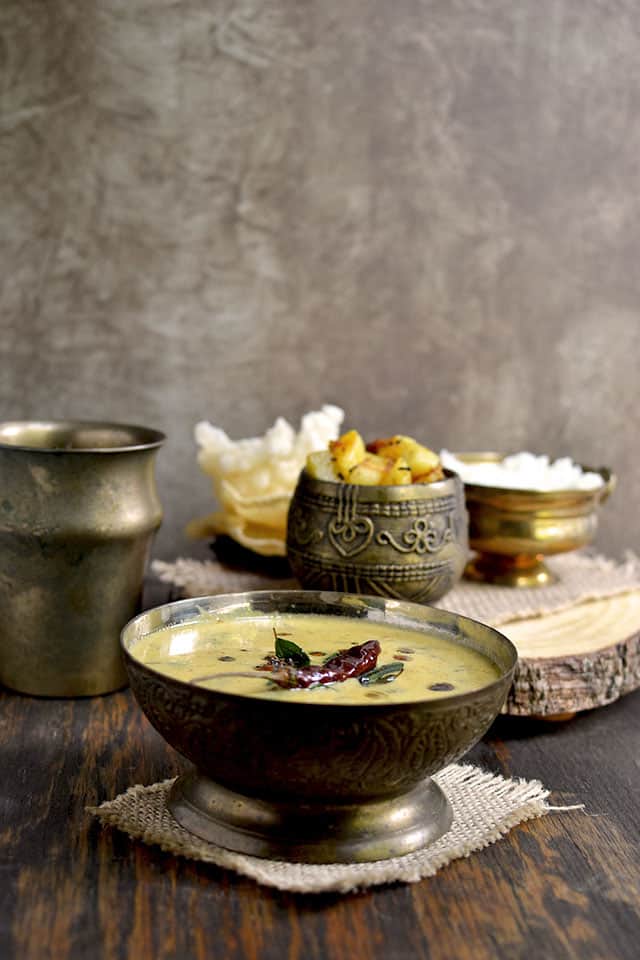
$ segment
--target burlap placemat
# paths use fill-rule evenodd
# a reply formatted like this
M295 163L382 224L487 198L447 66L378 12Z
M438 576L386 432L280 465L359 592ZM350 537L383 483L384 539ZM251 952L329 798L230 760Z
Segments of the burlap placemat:
M495 626L515 620L539 616L571 607L579 603L606 597L640 588L640 560L630 552L624 562L619 563L605 557L585 551L570 553L547 559L548 567L558 576L558 581L550 585L526 589L505 587L461 581L435 605ZM227 568L217 561L200 561L188 558L179 558L173 563L154 561L151 569L161 580L173 584L182 597L196 597L223 593L265 589L289 589L298 587L296 580L270 577L259 573Z
M337 864L315 865L269 860L232 852L202 840L181 827L173 818L166 805L166 797L173 781L169 780L147 786L133 786L115 799L87 809L106 825L122 830L132 837L176 855L217 865L244 875L262 884L282 890L305 893L344 892L397 881L415 882L430 876L455 859L468 856L498 840L518 824L554 810L581 809L582 805L574 807L552 807L546 802L550 792L538 781L508 779L485 772L471 765L453 764L433 776L451 801L454 815L451 830L432 845L411 854L389 860L360 864Z

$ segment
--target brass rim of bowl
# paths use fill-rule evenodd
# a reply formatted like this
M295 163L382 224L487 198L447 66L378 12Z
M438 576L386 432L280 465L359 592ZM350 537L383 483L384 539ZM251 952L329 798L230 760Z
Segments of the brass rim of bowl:
M380 609L380 598L363 594L350 594L328 591L264 590L183 599L155 607L132 618L121 631L120 644L125 657L160 679L174 683L186 690L195 691L234 702L260 703L261 708L273 709L320 710L324 712L336 712L356 710L394 711L414 708L418 704L427 704L435 708L452 708L474 698L480 692L487 692L500 687L515 669L518 657L517 648L503 633L490 626L472 618L408 601L393 601L393 612L408 606L415 607L422 611L433 609L438 615L480 626L499 637L511 659L509 667L504 669L494 660L494 664L500 671L500 675L496 680L467 692L419 700L394 701L387 703L347 704L329 703L307 703L303 701L284 701L273 698L222 691L185 681L154 669L138 658L130 650L124 636L153 611L174 610L193 604L201 604L213 601L231 601L235 604L268 597L283 600L297 598L310 601L313 596L317 596L320 602L347 597L370 604L374 600L376 608ZM184 625L194 622L185 620L178 623L167 622L159 625L156 629ZM404 624L404 629L425 632L418 627ZM256 616L265 615L270 611L256 611ZM327 609L323 614L331 616Z
M306 466L301 471L307 479L315 483L325 484L328 488L346 486L355 488L361 491L401 491L405 492L414 489L424 489L437 488L451 480L462 480L455 471L443 467L443 471L445 475L444 479L428 482L413 482L405 484L357 484L337 479L333 480L317 478L308 473Z

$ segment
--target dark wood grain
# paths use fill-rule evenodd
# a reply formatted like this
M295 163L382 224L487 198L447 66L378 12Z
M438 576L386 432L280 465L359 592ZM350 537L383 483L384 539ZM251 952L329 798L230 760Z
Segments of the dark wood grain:
M216 868L175 858L101 826L84 809L135 785L176 775L183 763L145 721L128 690L110 696L83 700L40 700L0 692L0 947L2 959L133 958L223 958L227 960L356 960L361 957L395 960L449 960L453 958L577 958L581 960L636 959L640 934L640 748L640 693L631 694L612 705L560 725L502 716L469 757L491 771L543 780L557 804L585 803L585 811L558 812L516 828L503 840L468 859L456 861L433 878L414 885L393 885L347 896L282 894Z

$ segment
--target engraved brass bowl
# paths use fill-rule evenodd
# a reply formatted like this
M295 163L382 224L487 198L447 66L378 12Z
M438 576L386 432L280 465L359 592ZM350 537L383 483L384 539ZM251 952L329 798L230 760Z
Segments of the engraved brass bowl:
M457 475L447 470L445 480L431 483L383 486L368 486L317 480L302 470L289 509L287 531L287 555L294 574L304 588L372 594L426 603L440 599L461 577L468 559L467 514L465 509L463 484Z
M402 855L429 844L448 830L452 819L450 803L430 776L465 753L486 731L506 699L517 657L513 644L494 629L458 615L416 604L373 597L310 591L264 591L180 601L154 608L132 620L122 633L122 647L132 689L145 715L166 740L196 767L176 780L168 804L176 820L189 831L222 847L262 857L308 862L360 862ZM498 679L473 692L420 701L394 703L378 700L364 706L263 699L207 689L169 677L135 658L135 641L160 627L195 622L203 612L233 622L265 614L320 614L334 617L337 631L346 617L399 626L439 636L486 654L498 667Z
M594 537L598 524L597 509L613 490L617 479L610 469L604 467L595 470L603 479L602 487L590 490L541 491L503 488L465 483L464 488L469 520L469 544L477 554L466 567L465 576L472 580L514 587L536 587L554 582L557 578L544 562L544 556L570 551L588 545ZM497 453L455 453L456 458L469 463L498 462L506 455Z

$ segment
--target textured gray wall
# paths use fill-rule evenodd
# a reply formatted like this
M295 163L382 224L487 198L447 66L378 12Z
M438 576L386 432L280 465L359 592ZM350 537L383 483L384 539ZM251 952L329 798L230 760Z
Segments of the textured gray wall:
M532 449L615 466L621 484L603 512L599 545L615 555L638 543L640 525L637 434L640 280L640 14L636 0L89 0L5 0L0 6L0 206L2 362L0 396L2 417L102 417L147 423L165 430L170 438L158 461L166 520L155 551L165 557L187 549L181 530L188 519L212 509L208 483L196 466L191 427L206 417L237 437L262 432L280 413L292 420L325 401L338 402L365 435L410 432L436 447Z

